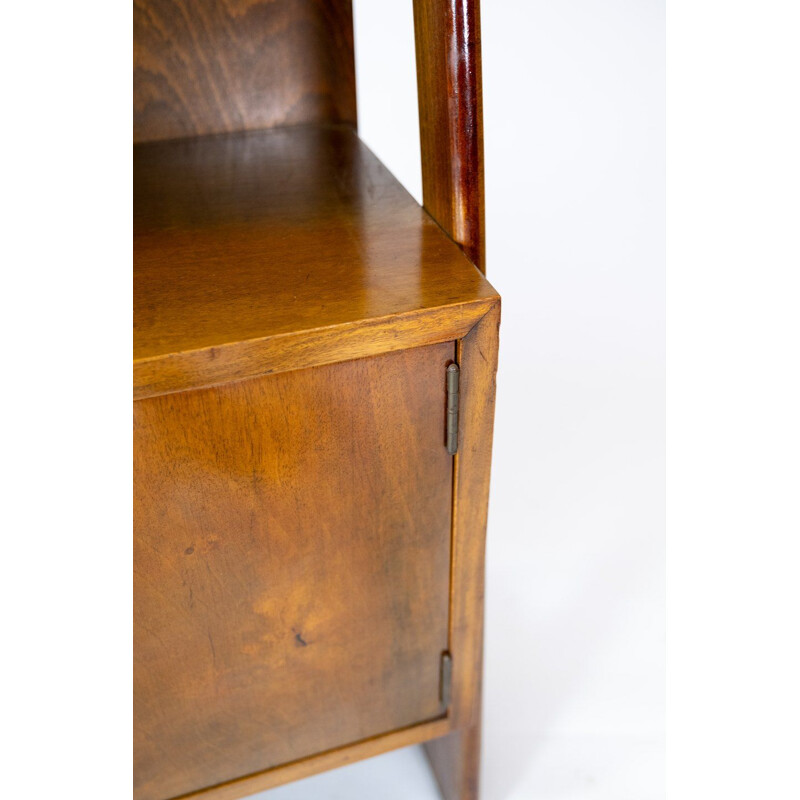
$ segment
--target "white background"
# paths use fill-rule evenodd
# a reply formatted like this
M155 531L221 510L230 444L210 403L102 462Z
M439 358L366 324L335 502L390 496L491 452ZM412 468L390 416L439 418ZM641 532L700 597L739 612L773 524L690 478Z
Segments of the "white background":
M484 798L645 798L662 794L660 745L663 623L662 502L663 332L663 141L663 11L647 0L587 2L483 0L489 276L505 297L489 546ZM668 0L668 259L667 510L668 529L667 792L677 800L800 798L800 635L800 502L800 191L800 8L794 0ZM7 3L0 32L0 76L4 105L0 271L0 420L0 608L4 798L105 800L131 797L131 436L130 432L131 266L131 13L127 4L95 0L79 3ZM408 0L356 0L362 135L412 189L417 172ZM277 798L423 800L434 797L424 762L414 748L359 764L272 793ZM364 32L390 24L389 39L364 43Z
M596 798L647 800L664 796L665 570L664 508L665 456L665 12L662 0L485 0L482 5L488 277L504 298L487 553L484 730L482 786L485 800ZM355 0L355 14L360 135L414 195L422 199L411 0ZM438 797L420 750L392 754L262 795L267 800L386 798L421 800Z

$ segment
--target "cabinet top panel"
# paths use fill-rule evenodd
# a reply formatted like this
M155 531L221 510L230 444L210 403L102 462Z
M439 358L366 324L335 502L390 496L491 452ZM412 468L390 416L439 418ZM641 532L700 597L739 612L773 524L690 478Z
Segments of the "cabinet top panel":
M134 397L142 397L202 387L262 374L349 359L462 337L498 299L493 287L347 126L303 126L134 146Z

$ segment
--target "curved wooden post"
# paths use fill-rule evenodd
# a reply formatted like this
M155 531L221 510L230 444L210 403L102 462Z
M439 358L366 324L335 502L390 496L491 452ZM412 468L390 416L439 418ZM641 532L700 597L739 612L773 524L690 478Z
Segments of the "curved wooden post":
M481 271L485 273L485 233L482 103L479 0L414 0L415 33L424 207ZM475 486L457 486L458 497L465 497L461 514L456 514L454 546L456 588L453 593L451 644L454 658L454 704L449 713L458 729L443 738L426 743L425 748L445 800L477 800L479 791L484 544L490 449L479 444L491 441L499 307L496 308L461 342L459 360L469 364L474 397L464 406L479 410L482 422L465 420L464 435L475 438L464 461L457 455L459 482L475 482ZM480 429L488 421L488 432Z
M481 271L485 273L485 236L482 104L479 0L414 0L415 31L424 207Z

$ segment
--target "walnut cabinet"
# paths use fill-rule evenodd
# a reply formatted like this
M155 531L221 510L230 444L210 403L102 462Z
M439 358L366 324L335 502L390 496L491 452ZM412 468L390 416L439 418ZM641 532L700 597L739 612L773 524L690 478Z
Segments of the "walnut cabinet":
M423 742L446 800L477 799L480 732L484 552L500 299L485 277L479 20L477 0L414 0L424 204L419 206L358 138L350 0L134 0L134 797L138 800L230 800L397 747Z

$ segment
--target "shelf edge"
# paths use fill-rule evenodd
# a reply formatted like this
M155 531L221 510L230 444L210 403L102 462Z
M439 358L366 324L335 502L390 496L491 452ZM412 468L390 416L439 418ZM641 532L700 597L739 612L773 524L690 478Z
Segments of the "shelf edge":
M382 317L238 342L195 350L135 360L133 364L133 399L138 400L165 394L201 389L269 374L374 356L399 350L462 338L499 300L497 294L464 303L400 313Z

